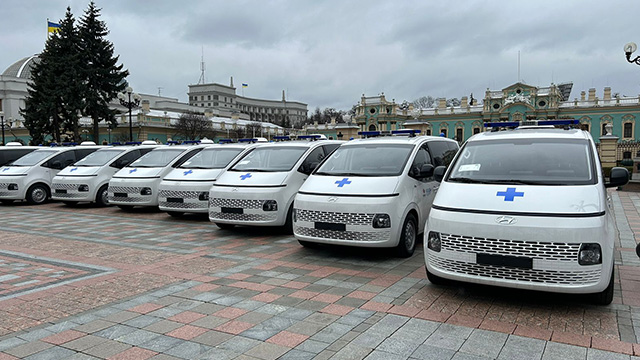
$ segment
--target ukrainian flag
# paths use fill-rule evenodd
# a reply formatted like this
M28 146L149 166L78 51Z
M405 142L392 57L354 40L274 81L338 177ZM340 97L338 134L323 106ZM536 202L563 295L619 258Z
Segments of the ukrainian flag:
M53 33L57 32L60 28L60 24L48 21L47 20L48 24L48 33Z
M242 83L242 86L243 88L248 87L248 84L244 83Z

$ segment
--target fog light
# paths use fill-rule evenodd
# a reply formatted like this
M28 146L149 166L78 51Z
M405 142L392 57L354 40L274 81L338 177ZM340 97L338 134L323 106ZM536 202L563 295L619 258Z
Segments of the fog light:
M83 185L79 185L78 190L80 192L88 192L89 190L89 186L85 184L81 184Z
M263 203L263 211L277 211L278 209L277 202L274 200L265 200Z
M579 265L587 265L602 264L602 259L601 248L599 244L595 243L586 243L581 245L578 258Z
M145 187L141 189L140 194L143 195L152 195L152 191L151 188L147 187Z
M18 184L12 183L8 185L8 190L18 190Z
M430 231L428 235L427 244L428 248L436 252L440 252L441 250L441 240L440 235L438 232Z
M201 192L198 197L199 200L202 201L208 201L209 199L209 192Z
M373 219L373 227L376 228L387 228L391 227L391 220L389 215L387 214L376 214Z

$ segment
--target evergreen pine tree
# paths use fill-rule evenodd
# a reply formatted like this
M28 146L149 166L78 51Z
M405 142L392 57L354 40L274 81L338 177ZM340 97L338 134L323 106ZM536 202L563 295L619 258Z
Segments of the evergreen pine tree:
M129 74L128 70L122 70L124 65L116 65L120 56L113 56L114 48L112 43L105 39L109 32L104 22L99 19L101 9L96 8L95 2L91 2L79 22L80 49L83 55L83 78L85 82L84 101L84 115L91 117L93 121L93 137L97 142L99 138L99 122L104 120L112 126L116 125L115 110L109 109L109 102L116 97L118 92L123 90L126 86L125 78Z

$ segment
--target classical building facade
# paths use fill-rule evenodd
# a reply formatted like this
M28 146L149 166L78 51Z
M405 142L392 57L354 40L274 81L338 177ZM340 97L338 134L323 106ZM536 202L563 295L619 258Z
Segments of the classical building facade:
M298 124L302 124L307 119L307 104L295 101L286 100L284 89L282 92L282 98L279 100L268 100L251 98L238 95L237 94L231 77L229 86L216 83L189 85L189 104L198 107L204 107L219 111L234 112L247 115L249 120L274 123L280 125L286 124L287 128Z

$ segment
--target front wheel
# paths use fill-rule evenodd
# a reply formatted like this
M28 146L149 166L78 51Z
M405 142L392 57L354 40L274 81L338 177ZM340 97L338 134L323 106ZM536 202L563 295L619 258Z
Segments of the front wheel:
M108 196L108 187L107 185L103 185L98 191L96 197L96 203L100 206L105 206L109 205Z
M598 305L608 305L612 302L613 298L614 290L614 269L612 268L611 274L608 286L604 291L597 293L593 294L593 302Z
M179 218L183 216L184 214L184 212L169 211L166 213L172 217Z
M417 230L417 220L413 214L408 214L404 222L401 230L400 239L398 244L396 248L396 252L399 257L409 257L413 255L415 249L418 231Z
M27 190L26 199L29 204L36 205L43 204L48 200L49 194L48 188L44 185L40 184L33 185Z

